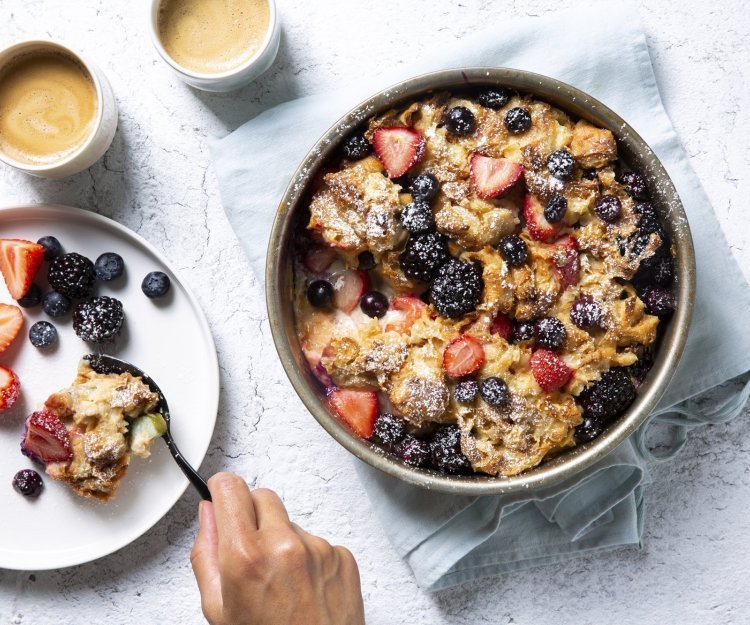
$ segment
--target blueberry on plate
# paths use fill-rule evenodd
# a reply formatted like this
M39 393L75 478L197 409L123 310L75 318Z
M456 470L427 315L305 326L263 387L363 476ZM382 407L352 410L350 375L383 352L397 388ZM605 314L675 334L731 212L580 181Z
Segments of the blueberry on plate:
M43 488L43 481L38 472L30 469L23 469L15 474L12 482L13 488L23 496L32 498L39 496Z
M571 178L575 168L576 160L568 150L557 150L549 155L547 159L547 168L553 176L561 180L567 180Z
M599 218L608 223L614 223L618 221L621 215L622 207L621 201L615 195L602 195L595 203L594 209Z
M576 426L574 435L577 442L582 443L588 442L598 437L603 431L604 427L601 421L595 418L588 416L586 416L581 424Z
M431 208L427 201L422 199L416 199L404 207L401 216L402 223L405 229L412 233L417 234L428 232L435 229L435 225L434 216Z
M410 184L410 193L416 198L428 201L434 198L438 191L440 186L439 182L435 176L428 172L423 172L415 177Z
M64 295L55 291L51 291L44 295L42 304L44 312L51 317L57 318L68 314L71 308L71 300Z
M453 392L454 398L458 403L469 404L474 402L479 391L479 385L477 381L469 379L460 381L455 385Z
M498 407L506 405L510 399L510 391L505 381L498 377L493 376L485 379L479 384L479 393L482 398L487 404Z
M670 315L674 312L676 305L675 297L671 291L667 289L657 287L647 291L644 296L644 300L647 312L652 315L660 317L666 317Z
M530 113L524 108L520 107L516 107L509 110L506 114L504 121L504 123L509 132L516 134L524 132L530 128L532 123L532 119Z
M508 235L500 240L498 247L499 252L508 265L512 267L516 267L525 263L528 257L528 247L524 240L517 235Z
M164 273L160 271L152 271L144 277L141 287L143 292L148 298L153 299L162 297L166 295L170 289L171 283L169 277Z
M53 236L44 236L36 242L44 248L44 258L46 261L50 261L62 254L62 247L58 239Z
M309 303L316 308L327 308L332 305L334 294L334 289L330 282L323 280L315 280L309 284L306 292Z
M590 295L583 295L575 301L571 307L570 316L573 323L580 328L586 330L601 326L603 319L603 311L599 303L594 300Z
M369 155L372 151L372 147L370 143L363 134L359 133L351 136L344 143L342 150L346 158L352 160L359 160Z
M461 106L457 106L448 111L445 118L445 126L450 133L460 136L472 134L476 127L476 122L474 114L468 108Z
M643 201L649 198L648 187L645 178L640 173L632 171L628 171L622 173L619 177L619 181L625 188L629 195L635 199Z
M503 87L485 88L479 92L476 99L479 104L487 108L495 110L501 109L503 107L507 104L512 94L510 90Z
M563 219L567 211L568 203L566 198L559 194L553 194L544 209L544 216L547 221L551 223L557 223Z
M34 283L30 287L25 295L17 301L18 305L24 308L32 308L37 306L41 303L43 295L40 287Z
M125 267L122 257L118 253L108 252L99 256L95 262L95 271L97 278L103 281L111 281L117 279L123 274Z
M58 335L57 331L54 325L46 321L38 321L32 325L29 331L29 339L33 346L40 348L46 348L51 346L57 341Z
M534 338L534 322L516 321L513 325L511 336L511 343L519 343L529 341Z
M551 350L555 350L562 346L567 337L567 333L564 324L558 319L554 317L545 317L537 320L534 325L534 332L537 345Z
M365 293L360 299L360 308L366 315L372 318L382 318L388 310L389 306L388 298L382 293L376 290L372 290Z
M358 268L363 271L370 271L375 267L376 263L375 259L373 255L370 251L362 251L358 256Z
M461 474L471 472L471 464L462 452L460 445L460 429L455 425L446 425L439 428L435 433L430 443L431 460L436 469L448 474Z
M403 439L397 446L395 450L398 456L408 464L417 467L424 467L428 465L430 460L431 452L429 444L425 441L418 439L411 435L406 435Z

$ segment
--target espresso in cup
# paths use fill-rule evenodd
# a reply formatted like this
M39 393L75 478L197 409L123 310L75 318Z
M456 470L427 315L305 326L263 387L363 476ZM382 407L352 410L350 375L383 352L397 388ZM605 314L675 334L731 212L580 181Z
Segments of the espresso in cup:
M0 151L21 164L46 165L62 161L85 145L96 129L98 102L96 87L88 70L76 59L56 49L41 49L22 53L5 63L0 70Z
M158 21L158 36L163 47L175 63L190 71L203 74L219 74L231 71L243 65L253 57L263 44L269 29L270 17L268 0L162 0L159 6Z

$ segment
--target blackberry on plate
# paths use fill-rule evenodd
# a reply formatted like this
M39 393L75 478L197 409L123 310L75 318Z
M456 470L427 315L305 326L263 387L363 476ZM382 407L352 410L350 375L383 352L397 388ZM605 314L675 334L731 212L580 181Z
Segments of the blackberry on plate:
M50 261L62 254L62 246L57 238L53 236L44 236L36 242L44 248L44 258L46 261Z
M480 301L484 285L481 265L453 258L440 267L437 276L430 286L430 300L432 304L441 315L450 318L456 318L474 310Z
M539 318L535 323L534 328L535 337L537 345L548 349L555 350L562 346L567 337L567 333L564 324L558 319L554 317Z
M55 318L64 316L71 310L71 302L69 298L55 291L52 291L44 295L42 304L44 312L50 316Z
M588 295L583 295L574 302L571 308L570 313L571 321L579 328L586 330L601 326L603 319L603 312L600 304Z
M51 287L56 291L72 299L83 299L91 296L95 287L96 275L93 262L87 258L75 252L71 252L58 257L51 262L48 272L48 280Z
M424 233L411 236L407 242L404 251L400 257L400 265L402 270L407 277L419 281L428 282L437 275L441 266L449 260L450 256L445 236L438 233Z
M117 279L123 274L125 267L122 257L118 253L109 252L100 255L95 262L94 266L96 275L99 280L106 281L111 281Z
M519 343L533 339L534 335L534 322L515 321L513 325L511 336L511 343Z
M645 178L639 173L632 171L622 172L619 178L619 182L621 182L630 196L637 200L647 200L649 196L648 189Z
M315 280L309 284L306 293L309 303L316 308L327 308L332 305L334 294L334 289L331 283L325 280Z
M461 474L470 472L471 468L470 462L462 452L460 445L460 429L455 425L445 425L436 430L430 443L431 460L436 469L448 474Z
M145 276L142 282L141 287L142 291L148 298L153 299L162 297L166 295L170 289L171 283L170 279L164 272L158 271L152 271Z
M346 158L352 160L359 160L369 155L372 151L372 147L370 143L363 134L359 133L351 136L347 139L343 145L342 150Z
M623 413L634 400L636 395L635 388L630 378L622 368L614 368L604 372L599 380L586 387L579 395L578 401L583 410L584 418L588 417L599 421L605 424Z
M417 467L424 467L428 465L430 460L430 447L428 443L411 435L406 435L403 439L397 446L395 450L398 456L408 464Z
M474 114L467 108L460 105L449 110L445 117L445 125L448 131L455 135L467 135L473 133L476 126L476 122Z
M666 317L670 315L674 312L676 305L675 297L671 291L667 289L657 287L647 291L644 296L644 301L648 314L655 315L661 317Z
M459 403L466 404L474 402L479 391L479 385L477 381L468 379L470 380L462 380L455 385L453 392L455 400Z
M574 172L576 161L570 152L566 150L557 150L549 155L547 159L547 167L553 176L561 180L566 180L570 179Z
M477 102L482 106L496 110L500 109L506 105L512 95L511 91L502 87L495 87L491 88L486 88L481 90L476 97Z
M117 299L106 296L101 296L79 303L73 311L73 328L77 336L86 342L99 343L113 339L121 330L124 319L124 313L122 303Z
M397 444L403 440L406 435L406 424L401 418L389 413L384 413L379 415L376 419L371 439L375 442L389 447Z
M12 483L14 489L22 495L26 497L38 497L43 488L43 481L38 472L30 469L25 469L17 472L14 477Z
M530 113L525 109L521 107L516 107L509 110L506 114L504 121L504 123L509 132L516 134L524 132L530 128L532 121Z
M566 198L559 194L553 194L544 209L544 216L547 221L551 223L556 223L562 220L566 214L568 203Z
M503 258L509 266L516 267L525 263L528 257L528 247L525 241L517 235L508 235L500 240L498 246L498 250Z
M594 209L599 218L608 223L614 223L618 221L621 215L622 208L621 201L615 195L602 195L595 203Z
M410 187L411 194L416 198L428 201L434 198L438 191L440 186L439 182L435 176L428 172L423 172L415 177L411 182Z
M40 321L33 324L29 331L29 339L33 346L40 348L46 348L51 346L57 341L58 335L55 326L48 322L44 321Z
M666 234L663 229L659 220L658 214L654 206L649 202L642 202L634 206L635 213L639 215L638 229L640 233L645 234L658 233L662 238L666 238Z
M41 303L43 295L41 288L37 284L33 283L25 295L17 301L18 305L24 308L32 308L37 306Z
M358 256L358 269L365 271L369 271L373 269L376 264L375 259L373 255L370 251L362 251Z
M503 406L507 404L510 398L510 391L505 381L498 377L493 376L485 379L479 384L479 391L481 398L488 404L494 406Z
M405 229L414 234L418 234L428 232L435 229L435 225L434 216L431 208L427 201L420 199L416 199L404 208L401 215L401 220Z
M389 307L388 298L382 293L376 290L372 290L365 293L360 299L360 308L366 315L372 318L382 318L386 313Z
M581 424L575 427L575 438L580 443L588 442L598 437L603 431L604 427L601 421L590 416L586 416Z
M650 347L644 349L643 353L639 356L639 360L628 368L628 372L637 388L644 382L654 363L654 355L653 351Z

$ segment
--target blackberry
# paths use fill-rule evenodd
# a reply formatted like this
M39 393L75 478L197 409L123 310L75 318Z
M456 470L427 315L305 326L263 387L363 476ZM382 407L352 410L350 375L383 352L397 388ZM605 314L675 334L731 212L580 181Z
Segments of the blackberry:
M525 109L520 107L516 107L509 110L506 114L504 121L504 123L509 132L516 134L524 132L530 128L532 121L531 114Z
M430 286L430 301L440 314L449 318L456 318L474 310L480 301L484 285L481 265L456 259L451 259L440 268L437 276Z
M424 233L410 237L400 258L400 265L402 270L407 277L419 281L428 282L437 276L440 267L448 261L450 256L446 240L442 234L436 233Z
M460 105L449 110L446 115L444 123L448 131L455 135L463 136L473 133L476 127L476 122L474 114L467 108Z
M621 215L622 207L621 201L615 195L602 195L595 203L594 209L599 218L608 223L614 223L618 221Z
M166 295L170 289L171 283L170 279L164 272L158 271L151 271L144 278L141 285L142 292L150 299L160 298Z
M659 234L663 238L667 238L659 220L657 211L651 202L643 202L635 205L634 210L639 216L638 231L643 234L647 235L653 233Z
M599 303L594 300L591 296L583 295L572 304L570 312L571 321L578 327L585 330L591 329L601 325L603 318L603 312Z
M644 301L648 314L655 315L661 317L666 317L670 315L674 312L676 305L675 297L668 289L656 287L647 291L644 296Z
M18 305L24 308L32 308L38 306L41 302L43 297L41 288L37 284L33 283L25 295L17 301Z
M534 323L530 322L514 322L511 337L511 343L519 343L533 339L534 335Z
M342 148L342 150L346 158L352 160L359 160L369 155L372 151L372 147L370 143L363 134L359 133L351 136L346 140Z
M315 280L309 284L306 293L309 303L316 308L326 308L330 307L333 301L334 293L334 289L330 282L323 280Z
M648 189L645 178L639 173L632 171L621 173L619 180L623 185L630 196L637 200L647 200L649 196Z
M73 252L57 257L51 262L48 272L48 280L51 287L56 291L72 299L85 299L92 295L96 279L94 265L91 260L77 253Z
M403 439L397 446L395 450L398 456L402 458L407 464L417 467L424 467L428 465L430 460L430 447L428 443L411 435L406 435Z
M546 317L537 320L534 325L534 332L537 345L551 350L555 350L562 346L568 336L565 327L561 321L554 317Z
M430 443L431 460L435 468L445 473L454 475L470 472L471 468L471 464L462 452L460 445L460 429L455 425L445 425L436 430Z
M44 236L36 242L44 248L44 258L46 261L50 261L62 254L62 247L58 239L53 236Z
M510 398L510 391L505 381L497 377L488 377L481 382L479 386L479 393L482 398L487 404L498 407L506 405Z
M588 442L598 437L602 432L604 428L603 424L597 419L586 416L582 423L575 427L575 438L577 442L582 443Z
M51 291L43 297L43 309L46 314L54 318L65 316L70 311L71 305L70 299L63 295L55 291Z
M544 216L547 221L551 223L556 223L562 220L566 213L568 204L567 199L563 196L555 193L550 199L544 209Z
M510 235L501 239L498 245L498 250L503 258L509 266L516 267L525 263L528 257L528 247L524 240L517 235Z
M628 367L628 372L637 387L641 385L654 364L654 354L652 348L645 348L643 352L636 363Z
M432 173L424 172L417 176L411 181L410 188L411 193L415 198L428 201L434 198L439 190L440 184L436 177Z
M614 368L604 372L600 379L587 387L579 394L578 401L584 411L584 418L591 418L605 424L623 413L635 399L635 388L630 378L622 368Z
M464 380L457 383L454 388L453 395L454 393L454 398L458 403L467 404L473 403L479 391L479 384L474 380Z
M73 313L73 328L77 336L86 342L101 343L113 339L121 330L124 319L124 313L122 304L119 300L106 296L99 296L78 304Z
M403 420L389 413L383 413L378 416L375 422L373 433L371 440L382 445L390 447L395 445L402 441L406 435L406 426Z
M366 315L372 318L382 318L386 313L389 307L388 299L383 293L373 290L365 293L360 299L360 308Z
M495 87L481 90L476 97L477 102L483 106L495 110L499 110L507 104L512 95L511 91L503 87Z
M547 167L553 176L561 180L566 180L570 179L574 171L576 162L575 159L569 151L565 150L557 150L549 155L547 159Z
M112 252L108 252L99 256L95 262L94 266L96 275L99 280L106 281L111 281L117 279L123 274L125 267L122 257L118 254Z
M430 206L425 200L420 199L416 199L403 209L401 216L402 223L405 229L412 233L417 234L428 232L435 229L434 215Z
M665 287L669 287L673 281L674 273L674 261L671 254L669 243L663 242L662 244L652 256L643 259L631 281L636 287L639 293L644 293L655 286Z
M663 287L668 287L672 284L674 277L674 261L671 254L660 255L656 261L653 272L653 282L657 285Z
M25 497L37 497L41 492L43 488L43 481L38 472L30 469L24 469L16 473L13 479L12 484L14 489Z
M58 335L55 326L48 322L44 321L40 321L33 324L29 331L29 339L33 346L40 348L46 348L51 346L57 341Z
M375 267L376 263L375 259L373 255L370 251L362 251L358 256L358 269L365 271L370 271Z

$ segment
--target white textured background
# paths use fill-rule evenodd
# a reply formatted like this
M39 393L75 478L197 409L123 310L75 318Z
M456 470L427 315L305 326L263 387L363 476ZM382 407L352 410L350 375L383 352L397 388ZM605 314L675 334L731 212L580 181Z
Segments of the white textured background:
M1 203L61 202L95 210L124 223L161 248L198 295L216 338L222 374L221 406L216 432L202 471L235 470L250 481L278 489L298 523L336 542L347 544L359 559L369 623L567 625L693 623L710 624L750 623L750 514L750 442L747 413L732 424L696 432L677 461L653 469L655 484L647 491L646 550L611 553L467 585L432 596L419 591L405 565L393 554L343 451L318 427L286 385L265 324L263 297L222 212L207 145L269 106L302 95L345 86L347 81L405 62L464 35L514 16L538 16L576 3L567 0L481 1L329 0L325 1L279 0L283 31L280 53L273 68L257 82L230 96L195 92L172 77L151 46L146 32L146 0L123 2L83 0L1 0L0 45L39 34L60 39L92 55L109 76L120 104L120 125L111 150L91 170L62 182L35 180L0 166ZM722 223L736 258L750 277L750 223L747 219L750 121L750 14L741 0L718 3L692 0L638 1L666 106ZM187 558L195 531L196 496L191 492L151 531L121 552L82 567L34 574L0 571L0 623L32 625L184 625L201 622L198 597ZM265 409L288 405L284 423L263 419ZM716 306L731 293L717 294Z

